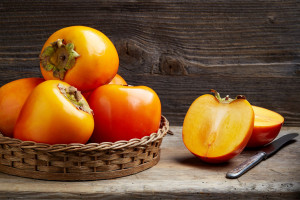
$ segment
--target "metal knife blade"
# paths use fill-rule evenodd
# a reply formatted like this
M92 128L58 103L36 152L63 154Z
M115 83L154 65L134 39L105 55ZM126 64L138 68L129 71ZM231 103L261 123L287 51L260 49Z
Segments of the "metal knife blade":
M300 134L295 133L292 133L285 135L274 141L261 149L258 153L247 160L232 170L231 170L226 174L226 178L232 179L240 177L242 175L259 163L263 160L265 160L273 155L282 147L288 142L299 135Z

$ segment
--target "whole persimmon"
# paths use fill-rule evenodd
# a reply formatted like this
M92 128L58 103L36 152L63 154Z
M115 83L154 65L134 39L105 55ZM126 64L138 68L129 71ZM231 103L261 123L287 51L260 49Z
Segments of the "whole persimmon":
M252 106L255 114L255 118L253 131L250 139L248 142L247 147L258 147L263 146L271 142L276 138L280 131L283 123L284 122L284 118L279 114L273 111L260 107L256 106Z
M123 77L118 74L116 74L116 76L108 83L110 84L125 85L127 85L127 83L123 78Z
M42 143L53 144L86 143L92 134L94 126L94 121L92 112L87 102L77 89L64 82L57 80L48 80L38 85L29 96L21 110L19 117L18 117L14 131L14 138L15 138L25 141L32 141Z
M151 88L144 86L127 86L112 84L105 85L98 88L92 92L88 99L89 104L94 113L95 127L93 134L90 141L99 143L104 142L115 142L119 140L129 140L135 138L139 139L145 136L148 136L159 129L161 117L161 103L159 97Z
M30 94L36 86L44 81L44 79L40 78L25 78L17 80L8 83L4 85L0 88L0 132L5 136L11 137L13 136L13 132L17 119L22 108L26 100Z
M52 34L45 43L40 54L40 67L43 77L47 80L57 79L62 80L82 91L90 91L102 85L109 83L117 73L119 64L119 58L115 47L109 38L101 32L95 29L84 26L71 26L59 30Z
M107 84L112 84L123 85L127 85L127 83L119 74L115 74L117 75ZM87 92L83 92L82 94L87 100L89 96L92 92L93 91L91 91L85 91Z
M184 120L182 133L183 141L189 151L204 161L212 163L219 163L227 161L240 153L245 148L253 130L254 120L254 113L252 107L245 97L240 95L233 99L229 98L229 95L222 99L216 91L212 90L215 94L215 96L208 94L202 95L195 100L189 108Z

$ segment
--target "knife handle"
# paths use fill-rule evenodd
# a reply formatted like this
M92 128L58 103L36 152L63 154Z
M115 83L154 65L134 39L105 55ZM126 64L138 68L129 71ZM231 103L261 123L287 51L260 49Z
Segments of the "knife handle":
M226 174L226 178L232 179L240 177L242 175L259 163L261 162L266 154L265 152L258 152L258 153L248 159L232 170L231 170Z

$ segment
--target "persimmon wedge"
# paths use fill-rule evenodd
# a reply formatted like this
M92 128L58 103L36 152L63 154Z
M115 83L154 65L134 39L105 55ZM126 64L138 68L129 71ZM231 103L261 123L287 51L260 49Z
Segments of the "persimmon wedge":
M249 141L247 145L247 147L258 147L263 146L269 143L275 139L279 133L281 128L284 121L284 118L279 114L273 111L260 107L256 106L252 106L255 114L255 118L253 131Z
M185 117L182 130L183 142L189 151L204 161L212 163L219 163L227 161L240 153L245 148L253 130L254 120L254 113L250 103L246 100L244 96L237 96L236 99L232 99L227 96L221 99L220 94L213 90L211 91L215 93L215 96L208 94L202 95L195 100L190 107Z

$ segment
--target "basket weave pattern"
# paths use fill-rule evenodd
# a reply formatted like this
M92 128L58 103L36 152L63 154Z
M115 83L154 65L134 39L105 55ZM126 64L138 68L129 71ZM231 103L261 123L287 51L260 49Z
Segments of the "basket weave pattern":
M64 144L52 145L27 141L22 141L17 139L6 137L0 134L0 171L9 174L32 178L52 180L86 180L109 179L133 174L144 170L153 166L159 161L160 155L160 146L163 138L169 130L169 123L166 118L162 116L160 128L156 133L152 133L150 136L146 136L141 139L132 139L128 141L118 141L114 143L109 142L81 144Z

